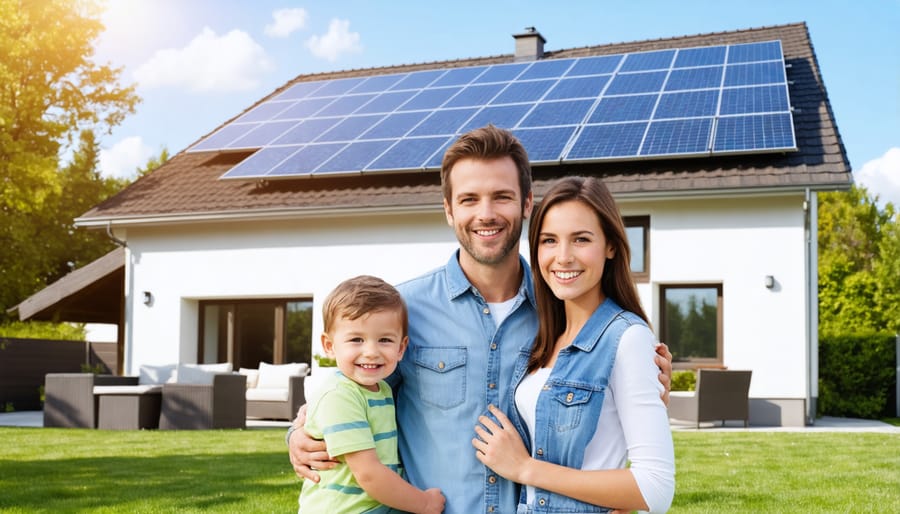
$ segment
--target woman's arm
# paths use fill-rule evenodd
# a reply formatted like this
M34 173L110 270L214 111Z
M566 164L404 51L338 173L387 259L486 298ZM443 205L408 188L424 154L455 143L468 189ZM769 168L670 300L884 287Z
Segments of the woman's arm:
M408 483L398 474L380 462L374 449L369 449L349 453L344 455L346 462L357 481L367 494L380 503L399 510L415 513L436 514L443 511L445 499L439 489L434 488L423 491Z
M531 458L510 420L497 407L489 406L490 412L499 420L500 426L483 415L478 419L482 426L474 428L478 436L473 440L478 460L502 476L512 481L550 491L588 503L624 510L646 510L647 506L630 471L626 469L598 470L581 470Z

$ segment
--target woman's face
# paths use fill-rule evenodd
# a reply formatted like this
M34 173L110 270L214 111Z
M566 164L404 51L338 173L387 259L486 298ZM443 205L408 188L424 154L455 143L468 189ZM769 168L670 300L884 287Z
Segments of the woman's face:
M614 256L614 250L608 242L603 232L597 215L594 210L582 202L573 200L559 203L552 206L545 212L538 239L538 263L542 277L556 297L564 301L582 304L589 308L600 304L605 297L601 289L600 282L607 259Z

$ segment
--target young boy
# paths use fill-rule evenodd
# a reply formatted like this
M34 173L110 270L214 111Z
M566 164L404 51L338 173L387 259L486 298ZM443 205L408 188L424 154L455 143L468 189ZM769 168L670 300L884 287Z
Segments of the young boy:
M320 470L321 481L305 481L299 499L299 513L390 512L389 508L416 513L441 513L446 500L438 488L422 491L402 479L397 444L397 430L392 392L384 379L394 371L408 344L406 306L396 289L382 280L372 276L359 276L342 282L328 296L323 307L324 332L321 337L323 348L327 355L336 359L338 370L320 389L321 393L310 403L305 430L315 439L325 439L330 456L347 463L332 470Z

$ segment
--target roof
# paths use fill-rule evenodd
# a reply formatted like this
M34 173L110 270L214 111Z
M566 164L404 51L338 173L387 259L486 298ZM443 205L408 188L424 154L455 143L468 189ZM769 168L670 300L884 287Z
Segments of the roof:
M125 253L124 248L119 247L100 258L71 272L28 298L9 311L18 310L20 320L62 321L118 324L120 320L124 298Z
M681 37L583 47L546 52L543 59L553 59L778 40L782 41L798 148L796 152L548 166L534 167L535 192L538 197L552 179L569 173L600 175L617 198L709 194L750 194L779 191L848 189L852 182L849 162L834 119L805 22L792 24ZM166 223L236 217L305 216L328 213L392 210L435 210L441 203L439 173L429 172L334 178L307 178L271 181L218 180L249 153L206 152L192 153L181 151L160 168L94 208L75 221L81 226L141 223ZM276 95L298 82L394 73L436 68L448 68L514 62L514 54L346 71L298 76L259 102Z

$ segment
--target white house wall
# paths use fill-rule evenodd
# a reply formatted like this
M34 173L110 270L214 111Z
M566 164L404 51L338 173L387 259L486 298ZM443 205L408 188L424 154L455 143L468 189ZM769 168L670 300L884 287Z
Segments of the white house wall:
M650 244L651 283L638 286L643 302L655 324L659 323L660 284L680 284L684 283L723 284L723 362L729 369L753 369L750 397L804 399L807 393L806 297L804 218L801 195L769 198L690 199L646 204L631 203L623 205L623 214L649 214L651 219ZM765 287L766 275L774 276L775 285L771 290Z
M321 300L340 281L356 274L373 274L395 283L441 265L458 244L441 211L408 215L376 215L295 221L206 223L163 227L131 227L126 231L130 258L126 293L129 299L125 373L136 374L140 363L195 362L199 300L302 297L314 298L313 348L317 350L321 324ZM650 215L650 282L638 285L642 300L654 324L658 325L659 284L696 283L723 284L724 364L731 369L753 369L751 397L805 399L808 384L807 369L803 210L801 196L784 196L765 199L750 198L626 201L621 204L624 215ZM764 284L766 274L775 277L775 288L767 289ZM141 292L150 291L154 302L144 306Z

